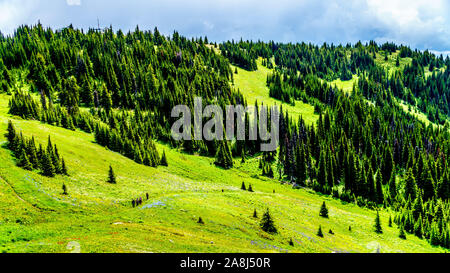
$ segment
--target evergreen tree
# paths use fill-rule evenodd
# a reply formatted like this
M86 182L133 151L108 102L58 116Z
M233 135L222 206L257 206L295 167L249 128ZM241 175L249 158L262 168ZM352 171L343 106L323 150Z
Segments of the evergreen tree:
M256 209L254 209L253 217L256 218L258 218Z
M383 233L380 219L379 213L377 210L377 216L376 214L374 229L375 227L375 232L380 234Z
M67 168L65 163L64 158L62 158L61 171L62 174L68 176L68 173Z
M321 206L320 211L320 216L326 218L328 218L328 208L326 207L325 200Z
M245 182L242 182L241 189L242 190L246 191L247 190L246 187Z
M53 165L52 161L49 154L44 152L43 151L41 162L41 167L42 173L44 176L53 177L55 176L55 169Z
M324 237L321 226L320 225L317 233L317 236L322 237Z
M267 209L263 216L261 220L260 227L261 225L262 230L268 233L276 233L278 232L274 224L274 222L272 218L268 209Z
M219 148L217 152L215 164L225 169L229 169L233 167L233 160L232 158L230 149L228 145L227 141L220 141Z
M167 168L168 164L167 160L166 155L164 150L163 152L160 163L161 166L166 166Z
M405 182L405 199L412 198L410 199L415 199L417 194L417 187L414 176L412 170L413 169L409 169L406 175Z
M400 226L399 237L399 238L404 239L406 239L406 236L403 226Z
M108 180L107 182L111 184L117 184L116 178L115 174L111 165L110 164L109 171Z
M15 148L15 144L14 141L16 138L16 132L13 124L10 119L8 122L7 132L6 136L8 141L8 147L12 150L16 149Z
M24 149L21 149L21 154L19 159L17 163L17 166L21 167L26 170L33 170L32 165L29 160L27 155L26 154Z
M67 188L67 187L64 183L62 187L63 193L63 195L68 195Z

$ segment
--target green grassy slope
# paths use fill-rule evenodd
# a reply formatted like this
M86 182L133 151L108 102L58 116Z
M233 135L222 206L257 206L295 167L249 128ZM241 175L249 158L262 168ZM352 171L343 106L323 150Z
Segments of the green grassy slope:
M213 159L181 153L158 143L158 150L165 149L170 166L156 169L139 165L128 159L95 144L93 136L79 131L74 132L33 121L25 121L7 114L8 97L0 93L0 252L67 252L79 250L83 252L321 252L371 252L379 249L383 252L434 252L443 250L431 246L425 241L409 235L407 240L399 240L397 227L387 227L388 211L381 212L384 234L378 235L372 231L375 212L315 194L305 189L296 190L272 180L255 176L258 160L254 158L241 165L236 161L237 168L227 171L217 168L213 164ZM34 135L37 142L45 144L49 133L64 158L69 169L70 177L57 177L50 179L16 167L10 152L4 148L7 123L9 119L27 136ZM265 234L259 227L259 220L252 217L255 207L260 217L268 206L280 232L275 235ZM130 200L148 192L150 197L141 208L132 208ZM117 175L118 185L106 184L109 163L113 166ZM318 216L320 205L325 199L330 210L330 219L323 219ZM243 181L253 186L254 193L239 190ZM326 236L322 239L315 235L320 224ZM69 196L63 197L61 188L63 183L67 184ZM196 224L198 217L203 217L204 225ZM331 228L336 235L326 233ZM294 246L287 244L292 237ZM347 230L351 224L352 231Z
M287 110L290 116L297 119L300 115L308 125L316 122L319 116L314 114L314 107L301 101L295 101L295 106L285 103L270 97L269 94L269 89L266 84L267 77L272 71L266 67L261 65L262 59L260 58L257 60L258 70L254 71L248 71L232 65L232 71L238 70L238 74L234 74L234 87L240 90L246 99L249 105L254 105L255 101L258 101L258 104L264 103L266 105L282 105L283 110Z

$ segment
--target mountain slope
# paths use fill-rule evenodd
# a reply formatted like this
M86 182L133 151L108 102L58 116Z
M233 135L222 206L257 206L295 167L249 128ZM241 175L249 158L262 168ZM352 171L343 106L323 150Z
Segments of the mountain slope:
M152 168L139 165L124 157L95 144L93 136L79 131L75 132L34 121L25 121L7 114L8 96L1 94L0 99L0 142L4 145L7 122L11 119L17 128L27 136L33 135L38 143L46 144L48 134L58 147L68 166L70 177L46 178L35 172L30 172L16 167L10 152L3 145L0 149L0 205L0 251L13 252L67 252L79 250L83 252L322 252L372 252L378 249L383 252L436 252L444 249L432 247L425 241L409 235L407 240L398 239L398 228L387 226L388 210L381 213L384 234L378 235L373 232L374 212L302 189L295 190L274 180L256 177L254 172L259 172L257 158L250 159L243 165L236 161L237 168L227 171L217 168L213 164L213 159L182 153L159 143L158 150L165 149L169 160L169 167ZM260 217L265 208L269 208L279 230L278 235L270 235L259 229L259 220L252 217L254 208ZM106 184L108 167L110 163L116 172L118 185ZM131 208L131 198L144 197L149 192L149 201L145 200L142 207ZM325 200L330 210L330 219L319 218L319 208ZM243 180L247 185L252 184L255 193L239 190ZM320 224L326 236L321 238L315 235ZM67 184L69 196L63 196L61 188L63 183ZM199 217L203 219L204 225L196 224ZM294 247L287 244L292 237ZM327 234L330 228L336 235Z

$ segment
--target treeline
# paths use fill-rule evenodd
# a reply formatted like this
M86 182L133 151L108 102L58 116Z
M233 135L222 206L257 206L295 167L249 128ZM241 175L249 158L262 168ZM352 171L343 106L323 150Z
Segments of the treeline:
M258 69L257 67L256 60L259 56L253 48L253 42L243 42L241 38L241 41L236 43L233 41L220 44L220 48L222 55L226 57L231 63L249 71L254 71Z
M68 175L68 171L64 159L60 156L56 145L53 146L49 135L47 147L44 149L41 144L37 148L33 137L30 139L23 137L22 133L18 133L11 121L9 121L6 136L8 141L7 146L13 153L17 161L17 166L18 166L26 170L32 170L34 169L39 170L42 175L49 177L53 177L57 174Z
M113 32L112 27L101 31L90 30L87 32L69 27L59 31L44 28L39 24L35 26L23 26L16 30L15 35L0 40L0 58L9 70L29 71L27 81L40 99L40 104L33 100L31 94L23 94L19 91L15 93L10 103L10 113L31 119L37 119L41 121L71 129L79 128L88 132L95 132L97 140L100 144L128 156L137 162L148 163L152 166L157 165L160 159L151 139L156 139L170 143L173 147L181 147L192 154L196 152L216 156L220 146L216 141L174 141L171 135L171 124L175 121L171 116L171 110L175 105L184 104L193 109L194 97L201 96L206 104L217 104L221 106L245 103L240 93L231 90L229 83L233 76L227 59L208 48L206 39L187 39L174 32L172 37L165 37L155 28L154 32L137 30L125 34L121 31ZM243 152L243 145L231 148L234 154ZM80 109L90 107L90 113Z
M299 73L304 76L313 75L328 82L339 78L344 81L352 79L353 75L358 75L363 81L366 77L377 78L376 82L382 84L382 88L391 90L395 96L417 107L426 114L432 122L444 124L450 116L450 72L448 69L440 70L450 66L450 57L437 56L428 51L421 52L402 45L398 46L392 43L386 43L379 45L373 41L365 44L359 42L354 45L329 45L325 43L321 46L303 43L291 44L286 44L270 42L266 43L260 42L255 43L242 40L238 43L224 43L224 45L233 45L233 52L254 52L249 58L255 59L259 56L263 57L264 62L269 63L268 59L274 57L278 72L284 75L295 75ZM378 54L384 55L387 62L388 56L398 52L396 65L400 66L400 58L412 58L411 63L389 76L385 69L376 65L375 60ZM291 95L296 96L296 92L287 86L281 87L277 85L273 97L292 104L292 99L287 98ZM273 79L277 81L276 74Z
M292 90L287 97L306 98L320 104L317 125L307 126L301 118L295 124L287 113L280 118L280 148L278 157L280 170L285 178L298 185L305 185L325 194L330 194L347 202L354 202L359 205L374 208L380 205L390 206L400 211L419 198L425 202L442 203L445 217L449 216L450 178L449 167L450 139L448 128L441 129L425 125L399 107L389 89L382 88L373 74L360 82L350 96L310 75L306 77L290 73L280 76L276 73L268 78L270 91L285 94L284 90ZM448 219L443 229L439 229L439 238L444 238L448 228ZM432 213L428 220L430 227L439 221ZM405 231L410 232L410 228L404 227Z
M79 111L75 114L70 115L68 111L58 105L46 104L44 100L41 105L29 94L25 94L21 92L16 92L9 101L10 108L9 113L20 116L24 118L40 120L42 122L72 130L78 128L88 133L94 132L95 138L97 143L121 154L133 160L139 164L143 164L147 166L156 167L160 164L161 159L154 143L151 138L156 134L151 130L151 126L146 128L149 130L143 130L144 123L140 122L142 119L138 110L135 115L127 115L123 112L119 114L100 109L93 109L89 112L83 111ZM167 166L167 158L164 157L163 163Z
M448 212L449 210L449 202L444 203L440 200L431 200L424 203L419 193L415 201L408 200L404 207L400 209L394 219L394 222L402 229L411 234L413 234L419 238L429 240L430 244L437 246L441 246L445 248L450 248L450 231L448 223L450 221Z

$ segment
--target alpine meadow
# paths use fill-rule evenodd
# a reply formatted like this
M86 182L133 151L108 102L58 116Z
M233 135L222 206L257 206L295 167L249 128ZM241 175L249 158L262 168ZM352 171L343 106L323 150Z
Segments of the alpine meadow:
M0 253L372 253L447 253L450 249L450 57L396 43L368 41L347 44L237 40L212 41L204 35L192 38L175 31L166 36L156 28L145 29L140 25L129 32L111 27L82 29L72 25L62 28L46 27L39 22L16 27L12 35L0 35ZM254 114L245 112L241 117L245 125L273 123L266 126L270 133L277 129L276 150L263 152L260 147L271 140L249 137L257 127L245 126L243 140L225 133L223 139L195 138L195 126L184 127L182 140L173 137L172 126L178 119L171 110L181 105L192 112L199 97L205 109L212 105L224 109L229 106L255 107ZM204 112L198 118L204 125L216 119L215 129L226 122L225 115ZM194 126L196 115L188 117ZM262 112L268 113L268 120L262 118ZM237 118L232 125L239 128Z

